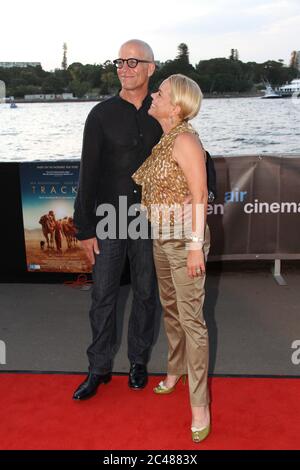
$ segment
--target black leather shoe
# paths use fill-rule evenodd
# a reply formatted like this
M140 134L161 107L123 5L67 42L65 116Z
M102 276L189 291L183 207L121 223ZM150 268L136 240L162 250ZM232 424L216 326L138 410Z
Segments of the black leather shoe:
M131 389L136 390L140 390L144 388L147 384L148 380L148 376L147 369L145 365L141 364L132 363L130 368L128 385Z
M112 377L111 373L105 374L106 375L101 375L90 373L89 374L85 380L76 390L73 395L73 399L76 400L82 400L87 399L95 395L100 384L102 383L107 384L105 383L111 382L110 381Z

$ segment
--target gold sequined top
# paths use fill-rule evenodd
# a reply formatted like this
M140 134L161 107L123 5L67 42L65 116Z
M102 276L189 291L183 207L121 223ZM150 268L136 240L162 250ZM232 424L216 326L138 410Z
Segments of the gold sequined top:
M177 162L173 159L172 153L176 137L181 133L188 132L198 135L192 126L186 122L182 122L167 134L163 134L159 142L153 149L151 154L132 176L137 185L142 185L142 198L141 202L142 208L147 209L147 215L148 219L155 223L161 223L165 219L165 215L170 218L170 225L174 225L174 217L176 213L181 213L183 206L183 202L189 193L188 185L184 174ZM173 212L170 217L170 206Z

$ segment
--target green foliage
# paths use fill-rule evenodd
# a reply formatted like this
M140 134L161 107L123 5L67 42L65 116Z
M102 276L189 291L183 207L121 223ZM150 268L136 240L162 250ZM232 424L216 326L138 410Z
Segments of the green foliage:
M189 64L189 52L188 47L185 43L181 43L178 47L178 54L176 58L177 60L182 62L186 64Z
M281 62L272 61L268 61L262 64L263 68L263 73L265 80L270 82L273 85L280 85L297 77L297 70L292 67L284 67Z
M106 61L103 67L101 75L101 82L100 93L103 95L116 93L120 86L115 66L110 61Z
M43 81L41 85L42 93L48 94L54 93L52 94L59 93L57 94L63 93L68 83L68 78L64 75L65 71L57 70L52 74L49 74Z
M190 64L188 47L184 42L178 45L178 53L175 59L167 61L158 65L155 73L150 80L150 90L157 89L161 82L172 74L180 73L188 76L198 83L204 93L237 93L248 92L254 89L260 89L263 82L267 81L276 86L286 83L296 77L298 72L294 67L285 67L281 60L277 61L270 60L260 64L253 62L244 63L238 59L237 51L232 49L230 58L216 58L208 60L201 60L194 66ZM64 92L71 92L78 98L91 94L95 95L116 93L120 86L115 67L109 60L102 64L88 64L84 65L78 62L71 64L66 70L60 69L50 72L44 71L41 67L11 68L0 68L0 79L5 82L8 96L22 97L26 94L46 93L57 94Z
M90 84L86 81L80 81L77 79L75 79L70 82L69 87L70 92L72 92L76 97L81 98L89 91Z

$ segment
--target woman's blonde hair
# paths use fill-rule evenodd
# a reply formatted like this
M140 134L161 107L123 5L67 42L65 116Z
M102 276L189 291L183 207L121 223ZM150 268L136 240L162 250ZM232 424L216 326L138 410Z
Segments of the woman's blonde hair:
M174 106L178 105L181 110L179 117L183 120L187 121L195 117L199 112L203 96L203 95L199 86L195 81L184 75L180 74L174 74L166 79L170 82L171 90L171 101Z

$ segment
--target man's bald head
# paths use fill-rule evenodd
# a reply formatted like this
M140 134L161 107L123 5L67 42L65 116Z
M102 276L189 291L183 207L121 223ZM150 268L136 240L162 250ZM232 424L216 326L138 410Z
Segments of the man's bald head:
M122 86L120 94L122 98L130 100L135 93L138 97L138 101L146 96L148 92L148 86L149 80L155 71L154 55L150 46L143 41L136 39L132 39L125 42L121 47L119 53L119 58L125 60L121 67L117 67L117 74ZM128 59L137 59L137 64L133 67L128 66Z
M154 56L152 48L145 42L141 40L137 39L132 39L128 41L127 41L123 44L122 45L119 52L119 56L122 57L122 51L127 50L125 51L132 50L133 53L134 51L133 57L134 57L147 60L154 61ZM141 57L136 57L138 55Z

